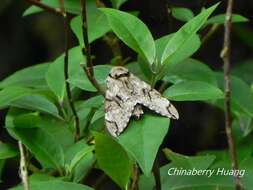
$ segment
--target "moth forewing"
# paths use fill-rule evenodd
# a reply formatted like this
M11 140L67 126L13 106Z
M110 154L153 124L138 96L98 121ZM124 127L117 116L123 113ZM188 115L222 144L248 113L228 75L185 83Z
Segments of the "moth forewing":
M174 119L178 119L179 115L175 107L155 89L152 89L150 85L136 77L125 68L123 67L113 67L108 76L106 80L107 88L105 98L105 123L107 128L111 135L116 136L120 135L127 126L131 116L136 116L138 119L143 113L141 106L144 106L150 109L163 116Z

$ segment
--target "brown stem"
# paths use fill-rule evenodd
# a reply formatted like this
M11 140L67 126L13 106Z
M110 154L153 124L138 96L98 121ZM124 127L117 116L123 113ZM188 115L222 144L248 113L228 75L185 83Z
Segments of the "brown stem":
M30 189L29 186L28 176L27 165L26 160L25 153L23 145L21 141L18 141L18 143L20 154L20 177L21 177L24 190L28 190Z
M154 162L153 169L154 179L155 177L156 190L161 190L161 179L159 165L158 157L157 156Z
M234 170L238 170L238 163L237 158L236 147L233 136L232 132L232 128L231 107L231 91L229 73L230 75L230 65L231 45L231 34L232 24L231 20L232 16L233 0L228 0L227 8L226 13L225 29L224 34L224 41L223 48L221 52L221 58L223 59L224 65L224 84L225 98L224 102L225 116L225 126L228 144L232 165L232 169ZM234 176L235 178L235 184L236 190L241 190L242 188L239 176Z
M68 103L69 103L71 110L74 116L75 122L75 130L76 128L75 136L75 140L78 141L80 137L80 120L77 113L74 103L71 91L71 89L70 85L67 81L69 77L68 71L69 71L69 33L70 33L69 28L69 23L65 9L64 4L64 0L60 0L60 6L61 14L63 15L64 25L65 42L65 46L64 65L64 75L66 90Z
M83 53L85 57L86 55L87 62L87 66L82 65L83 68L88 78L93 85L98 91L99 92L103 95L106 93L104 91L97 81L94 76L93 64L92 62L90 46L88 36L88 28L86 12L86 0L80 0L81 5L82 21L82 29L84 44Z
M47 11L58 14L62 14L61 10L60 10L56 8L51 7L45 4L44 4L37 0L25 0L31 4L41 8Z
M139 169L137 163L134 165L133 177L132 182L130 189L131 190L137 190L138 188L139 173Z

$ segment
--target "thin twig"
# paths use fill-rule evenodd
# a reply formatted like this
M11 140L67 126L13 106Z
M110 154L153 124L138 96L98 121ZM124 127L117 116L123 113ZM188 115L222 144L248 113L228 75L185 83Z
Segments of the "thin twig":
M60 0L60 6L61 14L63 15L64 25L65 42L65 46L64 63L64 74L66 90L68 103L69 103L71 110L74 116L75 122L75 131L76 129L75 136L75 140L78 141L80 137L80 120L75 107L71 91L71 89L70 85L67 81L69 77L68 70L69 72L69 32L70 34L69 27L69 23L65 9L64 4L64 0Z
M216 32L217 32L221 25L219 24L213 24L205 36L203 36L203 38L201 40L201 44L203 47Z
M137 190L138 188L139 175L140 173L139 172L139 168L137 164L137 162L134 166L133 176L132 181L130 188L130 190Z
M54 8L42 3L43 2L41 2L37 0L25 0L31 4L41 8L47 11L58 14L61 14L61 10L57 8Z
M113 57L117 58L116 59L117 66L118 65L123 66L125 64L125 60L124 62L122 52L121 47L118 39L113 33L109 33L105 35L103 39L104 39L104 40L110 48L113 54Z
M21 141L18 141L18 143L20 154L20 177L21 177L24 190L29 190L30 188L29 189L28 174L26 160L24 148Z
M104 91L97 81L94 76L93 63L92 64L91 51L88 36L88 28L86 12L86 0L80 0L81 5L82 19L82 30L84 42L84 46L83 51L84 56L86 56L87 62L87 66L83 65L82 66L88 78L93 85L98 91L100 93L103 95L106 93Z
M224 41L223 48L221 52L221 58L223 59L224 65L224 84L225 98L224 102L225 114L225 126L228 144L230 155L233 170L238 170L238 163L237 158L236 147L233 136L232 132L232 128L231 107L231 91L229 73L230 75L230 64L231 44L231 34L232 24L231 20L232 16L233 0L228 0L227 8L226 13L225 29L224 36ZM234 176L235 178L235 184L236 190L241 190L242 188L239 176Z
M161 190L161 179L159 165L158 156L157 156L154 162L153 169L154 179L155 177L156 190Z

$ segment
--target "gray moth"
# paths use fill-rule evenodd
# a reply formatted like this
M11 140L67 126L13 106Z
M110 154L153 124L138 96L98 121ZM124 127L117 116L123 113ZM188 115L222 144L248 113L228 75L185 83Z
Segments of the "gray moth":
M157 113L163 116L174 119L178 119L179 115L175 107L171 104L169 100L163 97L158 91L154 89L148 84L137 77L131 73L127 69L123 67L118 66L112 68L106 80L107 87L105 97L105 123L108 130L111 135L116 136L120 135L127 126L132 115L138 118L143 114L142 105Z

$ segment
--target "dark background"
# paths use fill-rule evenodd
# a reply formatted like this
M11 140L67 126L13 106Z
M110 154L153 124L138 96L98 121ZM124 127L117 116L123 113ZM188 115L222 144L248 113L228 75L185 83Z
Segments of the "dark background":
M25 67L39 63L52 61L62 53L64 48L63 25L62 19L58 16L50 13L40 13L32 16L22 17L22 12L30 5L22 0L1 0L0 5L0 78L1 80L16 71ZM202 150L211 149L221 149L227 147L223 120L223 112L218 109L199 102L175 103L181 116L180 120L173 123L162 147L168 147L177 152L190 155ZM203 0L130 0L122 6L120 10L135 10L139 11L139 17L147 24L155 39L172 32L174 32L184 23L174 19L168 12L167 8L173 6L186 7L192 10L197 15L203 6L209 7L218 1ZM247 0L235 1L234 12L249 18L251 22L234 25L232 40L232 66L238 65L243 61L248 60L252 58L252 44L242 40L238 34L239 29L243 29L253 33L252 24L253 1ZM219 56L222 47L223 39L223 26L219 30L193 57L199 59L207 64L214 70L222 70L222 61ZM106 43L101 39L92 43L92 54L96 56L95 60L95 64L107 64L112 57L112 53ZM4 170L3 179L6 184L0 184L0 189L10 187L18 182L18 162L14 160L9 160L7 166L8 170ZM3 142L11 140L10 139L3 128L4 124L4 118L6 111L0 111L0 118L1 125L0 132L0 138ZM130 57L133 61L137 56L123 44L120 44L123 50L124 57ZM225 13L225 4L223 1L214 14ZM72 46L77 45L77 39L72 34L71 41ZM201 32L200 36L204 36L207 30ZM108 6L110 6L109 1L102 1ZM160 164L163 164L163 159L161 155Z

